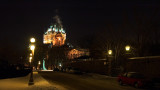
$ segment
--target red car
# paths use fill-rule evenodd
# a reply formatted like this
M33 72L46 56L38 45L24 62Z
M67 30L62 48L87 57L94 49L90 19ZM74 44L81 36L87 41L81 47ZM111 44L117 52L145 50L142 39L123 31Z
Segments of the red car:
M123 74L118 76L118 81L120 85L127 84L133 86L137 88L146 86L148 83L147 79L146 81L143 75L139 73L135 72L127 72L129 73L125 73Z

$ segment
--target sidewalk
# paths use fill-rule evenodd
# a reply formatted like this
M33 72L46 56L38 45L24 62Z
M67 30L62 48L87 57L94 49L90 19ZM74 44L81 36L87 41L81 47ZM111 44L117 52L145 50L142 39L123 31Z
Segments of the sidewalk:
M0 90L64 90L66 89L60 86L55 84L56 85L52 85L42 77L37 73L39 72L33 72L34 85L28 86L28 82L30 77L30 74L24 77L20 77L7 79L1 79L0 82Z

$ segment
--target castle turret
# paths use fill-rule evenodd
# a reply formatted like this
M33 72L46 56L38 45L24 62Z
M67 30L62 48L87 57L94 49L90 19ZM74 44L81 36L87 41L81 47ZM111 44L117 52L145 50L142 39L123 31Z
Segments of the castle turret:
M51 25L49 29L48 27L48 29L43 36L43 43L46 44L51 44L52 42L53 46L59 46L64 45L66 38L66 34L62 27L63 26L59 26L55 24L56 25Z

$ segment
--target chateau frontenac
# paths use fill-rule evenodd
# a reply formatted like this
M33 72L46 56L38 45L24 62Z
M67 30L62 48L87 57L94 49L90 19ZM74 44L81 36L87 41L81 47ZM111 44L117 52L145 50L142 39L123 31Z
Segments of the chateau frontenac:
M66 37L66 33L63 28L62 25L58 25L54 24L56 25L51 25L44 34L43 37L43 43L46 44L52 44L54 46L61 46L65 44Z

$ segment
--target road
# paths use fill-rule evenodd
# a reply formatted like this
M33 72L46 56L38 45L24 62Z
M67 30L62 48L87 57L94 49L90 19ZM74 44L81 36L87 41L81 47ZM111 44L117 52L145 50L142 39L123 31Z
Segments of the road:
M116 80L116 78L108 77L104 75L100 75L94 74L96 75L92 74L93 75L89 74L78 75L66 73L60 72L39 72L40 75L48 81L49 81L49 83L54 85L57 84L61 86L62 86L68 90L143 90L141 89L137 89L133 87L125 85L126 86L120 86Z

